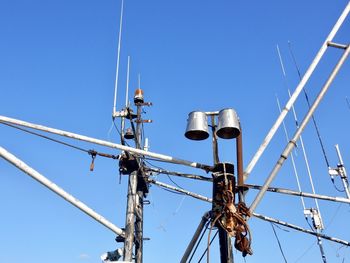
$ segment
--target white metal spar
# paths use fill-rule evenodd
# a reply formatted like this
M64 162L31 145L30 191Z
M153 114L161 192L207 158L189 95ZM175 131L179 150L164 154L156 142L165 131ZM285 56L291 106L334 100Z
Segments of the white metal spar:
M300 137L301 134L305 128L322 99L329 88L332 82L350 53L350 45L348 45L345 51L334 68L330 75L328 79L322 88L320 92L304 118L299 127L290 141L286 146L277 162L273 168L261 189L261 190L257 195L251 205L250 208L251 213L253 213L258 205L261 201L268 188L281 168L296 144L296 142Z
M301 80L279 116L266 136L263 141L259 148L251 160L244 172L244 180L246 180L250 174L271 140L289 111L307 82L326 51L328 46L328 42L331 42L341 26L348 15L350 11L350 0L344 10L337 21L318 52Z
M48 127L41 125L31 123L20 120L7 117L0 115L0 122L8 123L26 127L33 129L51 133L66 137L104 146L117 149L124 151L131 152L137 154L154 158L164 161L172 163L179 164L192 167L194 168L198 168L206 170L210 169L211 166L195 162L179 159L169 156L139 149L118 144L98 139L93 138L86 136L73 133L66 131Z
M118 227L93 210L73 196L68 193L64 190L48 179L22 161L2 147L0 145L0 156L6 160L43 185L48 188L55 193L60 196L73 205L106 227L111 230L118 235L124 236L124 231Z

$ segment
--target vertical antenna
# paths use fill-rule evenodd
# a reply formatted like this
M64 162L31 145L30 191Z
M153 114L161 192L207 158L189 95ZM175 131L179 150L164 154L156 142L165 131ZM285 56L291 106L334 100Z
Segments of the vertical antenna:
M140 90L141 86L141 76L139 72L138 77L138 87Z
M128 56L127 72L127 78L126 91L125 104L125 108L128 107L128 98L129 84L129 80L130 64L130 56Z
M316 207L316 211L313 210L315 209L305 209L305 205L303 202L304 208L304 215L308 223L308 215L310 215L313 221L314 227L315 228L317 233L321 233L324 228L323 222L319 206L318 201L315 197L314 200ZM310 183L313 194L315 194L315 190L314 186L311 172L306 152L303 141L302 135L300 133L300 141L301 145L306 166L307 171L309 178ZM286 75L283 64L283 62L278 45L277 44L277 49L281 65L285 80L285 83L287 87L289 98L291 98L291 94L287 84ZM324 263L328 263L327 262L321 239L318 235L317 237L318 245L320 250L321 256ZM297 130L300 127L298 121L294 105L292 105L292 109L296 126ZM299 76L300 78L300 72L298 68L297 68ZM304 93L306 93L304 87L303 89ZM295 60L293 55L294 64ZM291 155L293 159L292 151ZM280 111L281 109L279 105ZM313 119L313 114L312 117Z
M115 87L114 96L113 111L112 115L114 119L116 112L116 103L117 97L118 81L119 73L120 55L121 42L122 28L123 13L124 5L124 0L121 0L121 5L120 22L119 31L118 42L117 59L116 72Z
M296 178L298 189L299 192L302 192L301 186L298 173L297 170L294 157L293 152L291 152L291 159L294 172L294 174ZM288 133L288 132L286 128L285 122L284 121L282 122L285 135L285 136L288 143L290 139ZM279 99L276 94L277 105L279 109L279 113L280 112L282 111ZM306 209L305 202L303 197L301 195L301 201L303 208L304 212Z
M304 145L303 138L301 134L300 137L300 141L304 159L311 187L313 195L314 193L315 195L315 189L311 172L308 159ZM299 124L294 106L294 105L291 106L297 130L298 129L300 128ZM278 47L277 45L278 56L279 54L280 63L284 73L284 77L286 77L283 65L283 61ZM319 206L318 201L315 197L314 200L318 212L321 219L321 214ZM291 94L289 88L287 87L289 98L291 98ZM321 227L323 230L323 223L321 223ZM304 212L305 214L305 209Z
M328 170L330 167L330 166L325 150L318 126L315 118L313 114L312 116L312 120L317 134L318 138L322 151ZM297 63L296 59L293 52L291 43L292 42L288 41L288 45L290 54L292 58L300 80L301 80L301 75L300 70ZM303 86L303 92L309 108L310 110L311 106L308 95L305 88Z
M130 56L128 56L127 71L127 78L126 87L125 104L125 112L127 112L128 104L128 99L129 81L130 63ZM121 135L121 141L122 145L125 145L125 117L126 116L122 115L121 122L121 132L120 137Z

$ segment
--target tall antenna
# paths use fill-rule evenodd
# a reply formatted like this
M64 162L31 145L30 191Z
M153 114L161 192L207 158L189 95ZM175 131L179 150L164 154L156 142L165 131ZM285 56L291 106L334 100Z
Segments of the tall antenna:
M139 72L138 77L138 87L140 90L141 86L141 75Z
M128 110L129 104L128 98L129 84L130 66L130 56L128 56L127 71L127 78L126 87L125 104L125 112L129 111ZM122 115L121 124L121 135L120 133L121 140L121 144L124 145L125 145L125 117L126 116Z
M117 92L118 86L119 69L120 59L121 40L122 30L123 11L124 7L124 0L121 0L121 4L120 23L119 30L118 43L117 58L116 73L115 86L114 95L114 99L112 117L114 118L117 112L116 111Z
M317 134L318 138L322 151L327 167L330 168L330 165L328 160L320 133L316 120L314 115L312 115L312 120ZM301 79L301 73L297 62L293 52L291 43L292 42L288 41L288 45L290 54L292 58L293 62L298 74L299 78L300 81ZM303 88L303 92L309 108L311 107L311 106L308 95L305 88Z
M321 233L324 227L318 201L315 197L314 199L315 204L317 209L311 208L306 210L304 206L304 215L307 221L309 215L312 219L313 225L317 233ZM315 189L311 172L308 159L304 145L303 138L300 133L300 141L307 171L313 195L315 193ZM288 92L289 98L291 98L291 94L289 89L287 85L286 75L284 65L278 45L277 46L277 50L280 62ZM325 254L322 243L321 239L318 235L317 239L323 262L327 263ZM300 127L294 105L292 105L292 110L297 130ZM298 69L298 75L300 72ZM305 94L305 90L303 87L304 92ZM292 158L293 156L291 151ZM309 107L310 109L310 104ZM313 114L312 117L313 119Z
M128 56L127 69L127 79L126 88L125 103L125 108L129 106L128 103L129 103L128 98L129 87L129 83L130 67L130 56Z
M302 192L301 186L298 173L296 166L295 160L294 159L294 155L292 151L291 156L291 160L295 177L296 177L297 184L299 192ZM285 122L284 121L282 122L285 135L287 142L290 140L288 132L286 128ZM306 209L305 202L303 197L301 195L301 201L303 208L304 212ZM280 112L282 111L279 99L276 94L276 96L277 104Z

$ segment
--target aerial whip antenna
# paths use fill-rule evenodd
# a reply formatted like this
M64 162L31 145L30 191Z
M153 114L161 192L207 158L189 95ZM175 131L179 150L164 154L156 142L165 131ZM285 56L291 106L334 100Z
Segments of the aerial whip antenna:
M119 73L120 55L121 44L122 26L123 14L124 4L124 0L121 0L121 9L120 18L119 33L118 40L117 59L116 72L115 85L114 96L113 111L112 115L113 119L117 114L116 107L117 96L118 82Z
M315 117L312 114L312 120L317 134L318 138L322 151L327 167L328 168L330 168L330 165L326 154L324 145L318 127ZM299 80L301 80L301 76L300 69L297 62L292 49L291 43L292 42L288 41L288 45L290 54L293 60L294 65L297 71L299 78ZM303 88L303 92L309 108L311 107L311 105L309 99L308 94L305 88Z
M128 100L129 82L130 64L130 56L128 56L127 69L127 76L126 87L125 104L125 112L127 112L129 106L128 104ZM120 137L121 135L121 144L124 145L125 145L125 116L122 116L121 121L121 132ZM127 136L126 138L128 138Z
M308 217L309 215L312 219L314 227L319 234L324 228L318 201L315 197L314 200L317 209L311 208L306 210L304 205L304 215L308 223ZM305 148L302 135L300 133L300 137L299 137L304 158L308 176L313 194L315 194L315 189L311 172L308 159ZM321 239L318 235L317 239L323 262L327 263L326 258ZM285 80L286 82L286 74L284 69L283 62L278 45L277 46L277 50L282 70L284 75ZM292 105L292 111L297 130L300 127L294 105ZM289 88L287 87L289 98L291 98L291 94ZM311 116L315 124L316 123L312 114ZM303 88L304 94L306 94L305 88ZM300 72L298 68L298 73L300 78ZM309 110L311 106L308 102ZM280 111L281 109L279 105ZM291 154L292 157L292 151Z

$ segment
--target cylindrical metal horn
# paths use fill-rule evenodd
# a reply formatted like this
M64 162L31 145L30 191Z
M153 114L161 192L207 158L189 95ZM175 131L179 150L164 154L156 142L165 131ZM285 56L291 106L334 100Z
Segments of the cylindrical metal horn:
M194 111L190 113L187 121L187 126L186 130L185 135L188 139L195 140L203 140L209 138L208 125L206 113L197 111Z
M223 139L229 139L236 138L240 133L240 127L239 120L237 114L233 109L229 108L228 109L224 109L219 112L217 133L216 131L217 136Z

